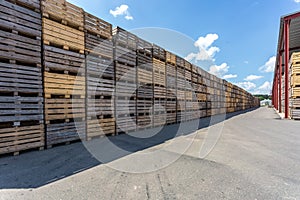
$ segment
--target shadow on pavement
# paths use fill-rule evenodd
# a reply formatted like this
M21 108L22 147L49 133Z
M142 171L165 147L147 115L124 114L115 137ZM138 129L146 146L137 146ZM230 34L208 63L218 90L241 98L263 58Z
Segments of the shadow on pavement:
M148 132L150 134L156 129L141 131L128 135L124 134L106 138L112 143L125 150L127 153L111 153L101 162L94 158L90 152L85 147L82 142L75 143L68 145L57 147L43 151L34 151L22 154L14 157L10 156L0 158L0 189L37 188L47 184L72 175L90 168L94 167L103 163L107 163L138 151L164 143L166 141L178 136L191 134L198 129L206 128L208 126L222 122L224 118L228 119L236 116L245 113L255 110L256 108L228 114L226 116L214 117L214 121L209 117L183 123L179 126L178 124L170 125L161 128L156 128L158 133L148 138L138 138L133 136L138 135L142 135L147 136ZM96 145L99 150L107 151L106 147L100 143L105 140L101 138L84 143L91 145ZM212 120L214 124L210 124Z

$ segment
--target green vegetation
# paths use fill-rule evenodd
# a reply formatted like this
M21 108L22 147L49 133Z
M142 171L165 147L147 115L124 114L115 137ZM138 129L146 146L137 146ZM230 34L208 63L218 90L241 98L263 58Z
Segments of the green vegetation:
M261 100L259 101L266 100L271 100L272 99L271 95L252 95L259 98Z

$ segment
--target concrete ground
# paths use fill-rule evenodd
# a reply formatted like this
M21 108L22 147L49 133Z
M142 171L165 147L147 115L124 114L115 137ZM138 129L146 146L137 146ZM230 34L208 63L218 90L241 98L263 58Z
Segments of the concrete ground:
M143 145L137 141L127 142L125 136L114 137L113 142L124 149L131 150L126 153L110 153L111 158L106 158L99 161L86 150L85 146L80 143L57 147L49 150L25 153L15 157L0 157L0 199L152 199L251 199L300 199L300 121L281 120L274 110L270 108L261 108L240 115L232 116L223 123L218 123L209 128L205 126L197 132L183 134L173 139L168 137L155 138L155 142L143 141ZM156 151L157 149L161 150L154 157L154 163L145 161L141 162L133 160L140 155ZM199 159L199 154L205 141L212 146L217 143L207 156ZM100 143L90 142L87 146L97 145L110 151L99 139ZM152 171L143 173L134 173L125 171L135 170L141 172L153 165ZM187 151L181 151L186 144L191 144ZM170 162L166 165L158 165L169 158ZM214 135L215 131L219 131L220 135ZM153 159L150 153L149 160ZM214 137L208 137L209 133ZM167 144L173 144L167 148Z

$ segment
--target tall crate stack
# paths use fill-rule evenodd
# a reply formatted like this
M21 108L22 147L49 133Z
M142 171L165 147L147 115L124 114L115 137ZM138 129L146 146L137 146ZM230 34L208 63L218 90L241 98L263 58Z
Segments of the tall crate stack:
M85 47L84 28L84 13L82 9L63 0L42 0L43 43L44 71L44 86L45 108L46 136L47 146L50 147L55 144L66 143L74 140L85 139L86 126L85 119L85 92L86 88L85 67L85 60L84 51Z
M176 62L176 57L169 52L165 52L166 64L166 80L167 100L166 104L167 114L167 122L168 124L172 124L176 123L177 107L177 81Z
M185 70L184 59L175 55L176 60L177 78L177 122L182 122L186 121L185 117L186 113L186 91L185 93L186 87Z
M119 27L113 29L114 54L115 72L116 76L115 101L115 109L116 125L117 133L124 133L135 131L137 127L136 125L137 121L136 99L137 85L137 77L136 56L137 40L136 36L130 33Z
M290 73L291 73L290 79L291 89L290 96L291 94L290 102L290 115L292 119L300 119L300 52L296 52L298 53L293 53L291 57Z
M153 113L154 117L153 123L154 121L154 127L163 126L167 123L167 117L166 102L167 98L166 81L166 61L160 57L159 56L155 56L154 58L153 56L153 75L154 95L154 109Z
M199 112L200 116L198 117L202 118L207 116L207 86L205 83L205 71L199 67L197 67L198 82L197 85L196 90L195 88L197 100L200 113Z
M154 98L153 85L153 71L152 58L153 60L152 51L152 44L140 38L137 38L137 85L138 83L137 90L137 124L139 129L151 128L153 125L153 106L152 108Z
M0 111L0 154L11 153L18 154L20 151L35 148L43 148L44 144L43 107L43 99L41 57L41 31L42 27L40 9L40 0L34 0L30 1L24 0L8 1L0 0L1 13L0 22L0 47Z
M188 61L184 60L185 74L185 96L186 108L185 119L186 121L190 121L190 120L194 119L194 115L196 111L194 111L193 106L193 102L195 94L192 82L192 65Z
M94 137L105 135L115 134L114 90L115 86L115 73L113 59L112 25L90 14L85 12L85 43L86 65L87 97L86 101L87 117L87 138L88 140Z

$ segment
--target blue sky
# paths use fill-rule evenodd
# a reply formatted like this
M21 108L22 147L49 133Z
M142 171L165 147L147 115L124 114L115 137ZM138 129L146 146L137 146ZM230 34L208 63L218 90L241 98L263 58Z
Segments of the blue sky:
M139 36L163 47L185 58L216 75L240 86L253 93L269 93L271 89L271 84L279 31L279 24L281 16L300 10L300 0L229 0L225 1L215 0L193 0L181 1L175 0L171 1L155 0L150 1L142 0L95 0L91 1L83 0L70 0L68 1L83 8L88 12L93 14L109 22L115 26L119 26L133 32Z

